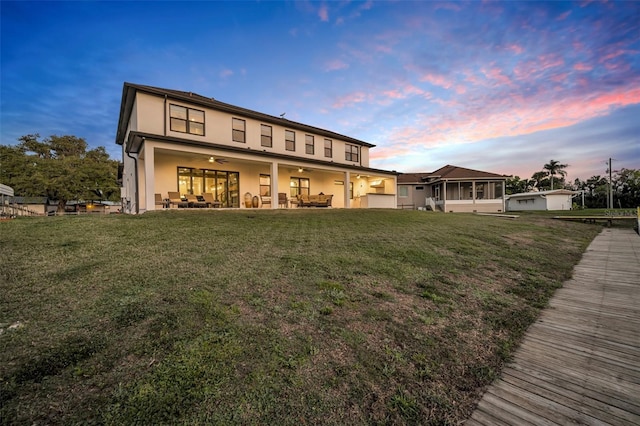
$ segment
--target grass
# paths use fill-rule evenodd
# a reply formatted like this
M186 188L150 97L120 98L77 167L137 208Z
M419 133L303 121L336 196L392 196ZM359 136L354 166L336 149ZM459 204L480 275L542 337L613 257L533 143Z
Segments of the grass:
M290 210L269 211L159 212L136 216L90 216L17 219L0 223L0 421L4 424L386 424L456 424L469 416L484 387L496 377L526 329L565 279L601 226L553 220L544 215L524 215L516 220L475 215L379 210Z

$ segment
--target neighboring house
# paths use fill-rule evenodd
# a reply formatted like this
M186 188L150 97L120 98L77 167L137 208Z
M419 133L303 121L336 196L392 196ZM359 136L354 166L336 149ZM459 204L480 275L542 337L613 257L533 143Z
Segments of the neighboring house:
M102 214L119 213L121 208L121 203L116 203L112 201L68 201L65 205L65 213L76 213L80 214L87 213L95 213Z
M512 211L547 210L571 210L573 204L572 199L578 192L562 189L514 194L507 196L507 210Z
M508 176L449 165L447 165L431 173L406 173L398 176L398 207L409 206L414 208L450 212L505 212L505 182Z
M168 192L178 192L182 195L211 193L221 208L244 208L246 199L258 196L263 206L273 208L284 207L278 200L278 193L285 193L289 204L299 194L332 194L332 207L396 207L396 172L369 168L369 151L374 145L351 137L285 119L238 107L192 93L124 83L116 140L123 150L122 189L123 213L138 213L163 208L155 203L156 193L162 199L168 198Z
M14 214L19 216L24 215L46 215L51 212L55 212L57 208L56 203L49 200L48 197L33 197L16 196L9 198L9 204L17 208Z

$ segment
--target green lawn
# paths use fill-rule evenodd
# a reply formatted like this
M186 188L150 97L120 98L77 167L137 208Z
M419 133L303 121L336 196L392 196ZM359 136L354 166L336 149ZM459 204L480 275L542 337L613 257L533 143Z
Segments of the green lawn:
M5 424L105 423L110 424L380 424L454 424L468 417L484 386L491 382L554 290L561 285L601 226L552 220L542 215L524 215L517 219L398 210L292 209L269 211L171 211L132 216L85 216L18 219L0 222L0 421Z

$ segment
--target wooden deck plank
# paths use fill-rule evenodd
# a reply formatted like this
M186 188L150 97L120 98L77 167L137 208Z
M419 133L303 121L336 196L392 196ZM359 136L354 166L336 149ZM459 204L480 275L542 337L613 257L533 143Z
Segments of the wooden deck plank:
M488 388L470 419L471 424L585 424L640 425L640 237L630 229L607 228L603 230L590 244L572 275L556 293L536 323L530 327L512 361L504 370L500 378Z

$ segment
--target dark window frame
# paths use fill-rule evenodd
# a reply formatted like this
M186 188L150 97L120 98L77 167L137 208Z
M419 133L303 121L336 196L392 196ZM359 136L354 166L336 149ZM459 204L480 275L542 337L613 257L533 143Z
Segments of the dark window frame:
M267 174L260 174L259 177L259 192L260 196L269 197L271 196L271 175ZM263 184L263 179L267 180L269 184Z
M295 198L298 195L305 193L306 195L310 195L310 179L306 177L302 177L290 176L290 191L290 196ZM307 185L306 187L302 186L301 183L306 180ZM291 185L291 184L295 182L295 185Z
M205 136L205 111L176 104L169 104L169 113L170 131L195 135L200 136ZM184 114L186 118L177 117L173 115L174 110L178 108L184 110ZM174 123L179 123L177 122L184 123L184 130L179 130L174 127ZM202 115L202 121L196 121L195 115L196 112ZM201 125L201 132L195 131L195 129L200 129Z
M324 154L326 158L332 158L332 140L330 139L325 138L324 141Z
M313 155L315 154L315 140L314 136L309 134L305 134L305 150L306 154Z
M345 144L345 160L347 161L358 162L359 160L359 145Z
M234 117L232 117L232 141L240 143L246 143L246 120ZM242 123L242 129L236 129L236 123Z
M294 151L295 153L295 132L291 130L285 130L285 150L290 151ZM287 138L291 135L294 137L291 139Z
M270 147L270 149L273 145L273 130L272 126L263 124L261 124L261 146L264 147ZM265 134L263 130L268 129L268 135Z

